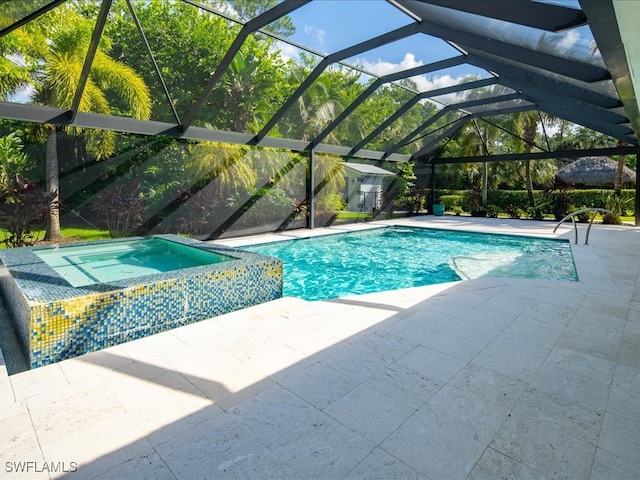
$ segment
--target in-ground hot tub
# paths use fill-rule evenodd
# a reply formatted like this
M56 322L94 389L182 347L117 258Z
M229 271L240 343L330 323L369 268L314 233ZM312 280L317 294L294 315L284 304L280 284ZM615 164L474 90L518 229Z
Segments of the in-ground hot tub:
M204 243L174 235L159 235L148 238L135 238L47 247L18 248L0 251L0 259L5 266L0 285L18 337L31 368L55 362L278 298L282 296L282 263L279 259Z

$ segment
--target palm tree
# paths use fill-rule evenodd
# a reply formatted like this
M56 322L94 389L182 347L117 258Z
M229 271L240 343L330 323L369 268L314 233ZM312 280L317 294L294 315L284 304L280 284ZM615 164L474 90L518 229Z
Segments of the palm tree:
M230 110L233 116L233 128L235 132L246 132L248 123L254 118L255 113L252 109L252 103L250 100L258 86L254 80L256 73L260 66L259 61L252 55L245 55L241 52L238 52L231 63L225 75L223 82L223 87L227 94L230 100L231 106Z
M71 8L63 6L48 13L42 22L33 22L11 34L15 53L22 56L32 72L30 84L33 90L31 97L34 103L68 109L72 107L84 62L92 36L93 22L77 13ZM107 95L113 93L124 102L127 114L140 119L149 119L151 111L151 102L148 88L140 76L131 68L115 60L108 55L110 48L110 40L103 36L97 49L79 106L80 111L99 113L112 113L112 107ZM61 238L58 206L59 190L57 144L57 134L59 127L47 123L45 127L47 142L46 178L47 192L54 195L50 210L49 223L46 238L56 242ZM86 132L88 148L100 159L111 155L115 148L115 132L94 130ZM20 84L15 90L26 85Z
M482 122L482 126L475 120L466 123L463 127L458 135L457 143L461 154L465 156L470 156L479 155L490 156L489 146L495 142L497 138L501 135L501 131L488 122ZM475 89L470 91L468 90L459 92L457 96L465 100L470 100L484 97L488 94L496 96L511 92L511 90L499 85L495 85L488 87ZM480 165L481 173L481 178L482 206L487 207L489 175L489 167L486 161ZM478 170L478 164L467 164L469 169L469 174L472 178ZM467 82L478 79L474 76L469 76L463 82Z
M551 125L558 124L560 119L548 114L540 113L534 110L523 112L515 115L516 129L522 132L522 138L524 142L524 154L530 154L535 146L535 139L539 124L543 121ZM529 207L535 208L535 204L533 188L533 179L534 173L532 170L532 165L531 160L527 158L525 161L525 170L524 179L527 192ZM546 165L544 160L541 160L536 163L540 166L539 171L545 170Z
M459 155L464 156L490 155L489 146L501 132L488 123L484 122L479 123L475 121L470 121L465 124L456 136L456 144ZM474 163L461 164L469 181L474 185L476 177L480 177L482 197L482 206L487 206L488 187L489 181L488 166L488 162L481 162L480 164Z
M187 171L198 181L205 181L215 192L214 198L225 199L242 190L247 190L255 185L258 177L244 157L248 154L248 147L239 145L226 145L213 142L199 142L190 148L189 162L187 164Z
M346 69L339 68L326 70L297 101L295 107L290 108L280 123L280 130L286 137L299 139L307 141L312 139L317 135L345 109L347 105L353 101L354 91L360 92L364 89L357 83L359 75ZM325 141L329 143L340 144L338 131L348 131L352 128L351 115L327 135ZM291 74L292 83L300 83L308 74L307 69L298 67L293 70ZM358 138L362 138L361 131Z

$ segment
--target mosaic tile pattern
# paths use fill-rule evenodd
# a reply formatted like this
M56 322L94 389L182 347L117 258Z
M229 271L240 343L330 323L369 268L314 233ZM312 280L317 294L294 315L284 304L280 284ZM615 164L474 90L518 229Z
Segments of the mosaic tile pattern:
M7 307L12 315L15 330L32 369L38 367L212 317L282 297L282 263L279 259L208 244L172 235L159 235L155 237L235 257L237 260L83 287L72 287L33 252L34 248L11 249L0 252L0 259L5 267L0 278L0 285Z

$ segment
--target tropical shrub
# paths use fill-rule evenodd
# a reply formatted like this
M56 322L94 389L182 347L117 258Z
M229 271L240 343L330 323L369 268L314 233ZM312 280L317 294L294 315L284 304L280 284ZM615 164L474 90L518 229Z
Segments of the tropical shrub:
M487 214L487 209L482 203L482 193L480 187L472 187L468 192L466 200L467 207L472 216L477 217L485 217Z
M514 219L518 219L522 217L522 216L526 214L521 208L515 205L511 204L510 204L506 207L505 211L510 218Z
M527 218L535 220L543 220L544 216L542 208L539 204L535 207L529 207L528 206L526 216L527 214Z
M126 183L120 183L102 191L97 194L93 203L93 208L105 223L108 230L112 238L134 235L142 219L142 215L144 211L144 204L142 198L142 191L140 183L136 180Z
M576 218L578 222L583 223L587 223L591 221L592 216L594 212L592 211L586 211L576 215ZM584 210L593 207L588 207L584 205L583 205L577 210Z
M621 217L626 211L628 207L628 200L611 192L611 193L604 195L604 207L612 212L603 214L603 223L608 224L621 225Z
M532 208L528 207L527 192L523 190L489 190L488 195L489 204L497 206L500 212L516 215L516 209L520 209L520 216L535 219L543 219L545 213L549 214L553 213L550 197L543 191L538 190L534 192L536 207ZM565 192L568 196L570 206L583 205L579 208L604 207L603 189L572 189ZM441 202L447 204L447 209L455 211L454 207L458 206L461 212L470 212L470 191L464 190L436 189L435 194L436 198L440 198ZM635 196L635 191L631 189L624 189L621 196L625 201L627 211L632 208Z
M342 194L340 193L328 193L323 195L319 195L316 200L315 206L316 210L321 211L334 211L332 212L341 211L346 209L347 205Z
M456 205L451 208L451 209L454 213L456 216L460 216L464 211L461 206Z
M212 188L206 187L193 193L188 186L183 186L177 190L176 201L181 205L172 219L172 224L177 232L186 234L195 235L200 234L204 232L212 210L212 205L215 205L217 192ZM232 199L228 199L226 203L232 203Z
M265 186L252 190L252 201L245 203L242 207L244 212L243 217L243 221L249 226L264 224L265 223L283 221L297 209L297 206L293 200L286 195L282 189L269 186Z
M10 134L0 138L0 186L6 189L11 189L16 175L23 173L27 162L27 158L23 150L22 140L17 135L15 131Z
M408 191L400 196L396 203L399 209L407 212L410 214L418 213L424 209L427 188L419 185L411 185Z
M486 212L486 216L490 217L491 218L497 218L501 210L499 206L492 204L491 204L487 206Z
M34 245L40 239L47 221L49 209L56 195L52 194L48 195L41 187L16 176L11 187L4 187L0 197L0 226L4 234L3 243L10 248Z
M383 179L383 204L381 210L384 211L387 218L391 218L394 208L400 208L399 199L409 187L407 180L399 176L392 177L388 176Z
M573 186L568 182L556 175L550 185L546 186L544 190L550 210L556 220L562 220L573 208L572 200L569 192Z

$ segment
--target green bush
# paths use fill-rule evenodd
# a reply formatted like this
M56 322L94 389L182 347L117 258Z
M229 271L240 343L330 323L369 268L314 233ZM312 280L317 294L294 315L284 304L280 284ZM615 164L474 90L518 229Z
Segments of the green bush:
M425 205L425 198L426 188L421 186L410 186L407 192L403 193L396 201L396 204L399 210L406 211L410 214L414 214L423 210Z
M489 204L486 211L486 216L490 217L491 218L497 218L499 213L501 213L502 209L498 206L493 204Z
M534 192L534 198L536 205L535 209L531 209L528 205L527 190L489 190L488 195L488 202L493 208L497 208L500 213L505 213L510 216L516 215L517 209L520 209L520 216L536 219L543 219L545 214L549 215L554 213L552 206L543 191L538 190ZM458 212L471 212L470 197L470 191L464 190L437 189L434 196L446 205L447 210ZM603 195L609 191L600 189L587 189L583 190L573 190L565 191L569 205L584 206L579 208L604 207ZM622 190L623 208L632 209L636 191L629 189ZM626 211L620 212L623 216Z
M347 205L342 194L340 193L330 193L323 195L319 195L316 201L316 205L315 206L317 210L326 211L341 211L346 209Z
M513 204L509 204L506 208L506 212L509 217L513 219L518 219L527 214L526 213L526 212L519 207Z
M447 210L453 210L457 207L462 207L463 201L463 196L459 194L447 194L445 195L441 195L435 198L439 198L441 203L445 204Z
M527 210L527 218L535 220L543 220L544 218L543 209L539 206L535 206L537 207L528 207Z
M580 208L592 208L597 207L602 208L604 205L602 199L602 190L588 189L590 190L572 190L570 193L572 204L578 206L583 206Z
M611 210L611 213L605 213L603 216L603 223L619 225L621 224L621 216L626 212L629 203L629 199L622 196L618 197L612 192L604 195L603 201L606 209Z
M581 223L587 223L591 221L592 216L594 212L592 211L586 211L576 215L576 220ZM584 210L590 208L594 208L592 207L588 207L584 205L583 205L579 208L576 209L579 210Z
M490 190L488 193L488 203L495 205L500 207L501 211L506 212L509 205L514 205L524 209L528 206L527 192L523 190L515 190L511 191L505 190Z

